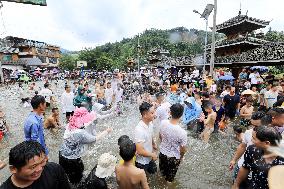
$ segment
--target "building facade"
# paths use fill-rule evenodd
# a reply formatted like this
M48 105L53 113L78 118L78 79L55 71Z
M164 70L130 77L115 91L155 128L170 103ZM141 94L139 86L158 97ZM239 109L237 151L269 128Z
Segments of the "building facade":
M59 62L60 54L60 47L43 42L15 37L9 36L1 40L0 53L0 59L3 66L12 67L22 66L25 67L57 67Z

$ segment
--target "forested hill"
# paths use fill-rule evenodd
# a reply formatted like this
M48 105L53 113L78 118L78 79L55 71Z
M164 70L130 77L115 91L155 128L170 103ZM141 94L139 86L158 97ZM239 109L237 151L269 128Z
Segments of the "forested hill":
M140 53L141 59L141 64L145 63L146 61L147 52L153 48L159 47L167 50L170 52L170 56L175 57L182 56L186 56L198 54L203 52L204 43L205 35L205 31L193 29L189 29L182 27L167 30L153 29L147 30L139 35L139 39L141 48ZM85 49L79 52L77 56L62 55L60 67L66 69L70 69L74 68L76 60L84 60L88 62L88 68L103 69L107 69L122 68L126 66L127 60L132 58L135 59L138 53L138 35L131 38L125 38L119 42L109 43L93 48ZM211 43L211 32L208 32L208 44ZM217 35L217 40L221 40L224 36L220 34Z

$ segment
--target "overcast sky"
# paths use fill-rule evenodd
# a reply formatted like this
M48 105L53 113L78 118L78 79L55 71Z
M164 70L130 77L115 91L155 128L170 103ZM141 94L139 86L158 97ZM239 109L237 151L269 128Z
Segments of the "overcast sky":
M151 28L166 29L182 26L189 28L205 29L205 22L196 14L191 11L194 9L203 11L207 3L213 3L213 0L47 0L47 6L45 7L6 2L3 2L4 7L2 9L3 21L0 17L0 38L9 35L42 41L56 45L69 50L80 50L86 47L94 47L109 42L119 41L125 37L132 37L138 33ZM243 14L248 10L248 16L255 17L259 19L272 20L270 26L275 30L284 31L284 14L283 10L284 4L284 0L218 0L218 4L217 25L237 15L240 7L241 1ZM212 14L209 21L211 27L212 25Z

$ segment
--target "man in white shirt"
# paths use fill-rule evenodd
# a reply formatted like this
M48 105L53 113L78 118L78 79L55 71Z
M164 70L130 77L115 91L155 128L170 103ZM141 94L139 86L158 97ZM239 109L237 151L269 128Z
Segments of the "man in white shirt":
M226 86L225 90L220 94L220 98L224 98L226 95L230 94L230 89L231 87L230 86Z
M273 104L277 102L278 92L277 87L276 85L272 85L271 89L264 94L265 104L266 108L269 109L273 107Z
M50 107L51 101L53 101L53 92L49 89L49 85L50 84L46 83L45 82L44 87L39 93L39 95L43 96L45 99L46 103L46 107Z
M164 176L167 182L173 182L177 171L183 157L186 151L187 137L187 133L184 129L180 127L179 123L181 118L183 114L184 108L181 104L173 104L170 108L171 119L162 121L160 133L160 137L161 141L159 159L159 166L161 174Z
M153 151L158 149L157 148L153 138L154 137L152 121L154 120L155 116L155 112L154 107L150 104L146 102L143 102L139 107L140 112L142 116L142 119L135 128L135 140L137 152L136 162L135 163L136 167L143 169L147 172L151 174L153 174L157 171L157 167L155 162L153 162L157 160L157 154Z
M249 77L251 80L251 84L257 86L259 81L260 76L258 72L257 71L256 69L254 72L249 75Z
M67 123L69 120L70 116L72 116L74 112L75 108L75 106L73 104L74 94L75 93L71 92L71 87L68 85L66 85L65 88L65 92L62 94L61 99L62 109L63 113L67 114L66 115L66 117Z

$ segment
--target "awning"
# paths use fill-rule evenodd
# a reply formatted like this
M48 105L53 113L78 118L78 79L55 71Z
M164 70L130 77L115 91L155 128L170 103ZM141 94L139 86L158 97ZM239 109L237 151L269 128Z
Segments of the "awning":
M38 58L20 58L19 61L25 63L26 66L42 66L43 65L42 61Z

